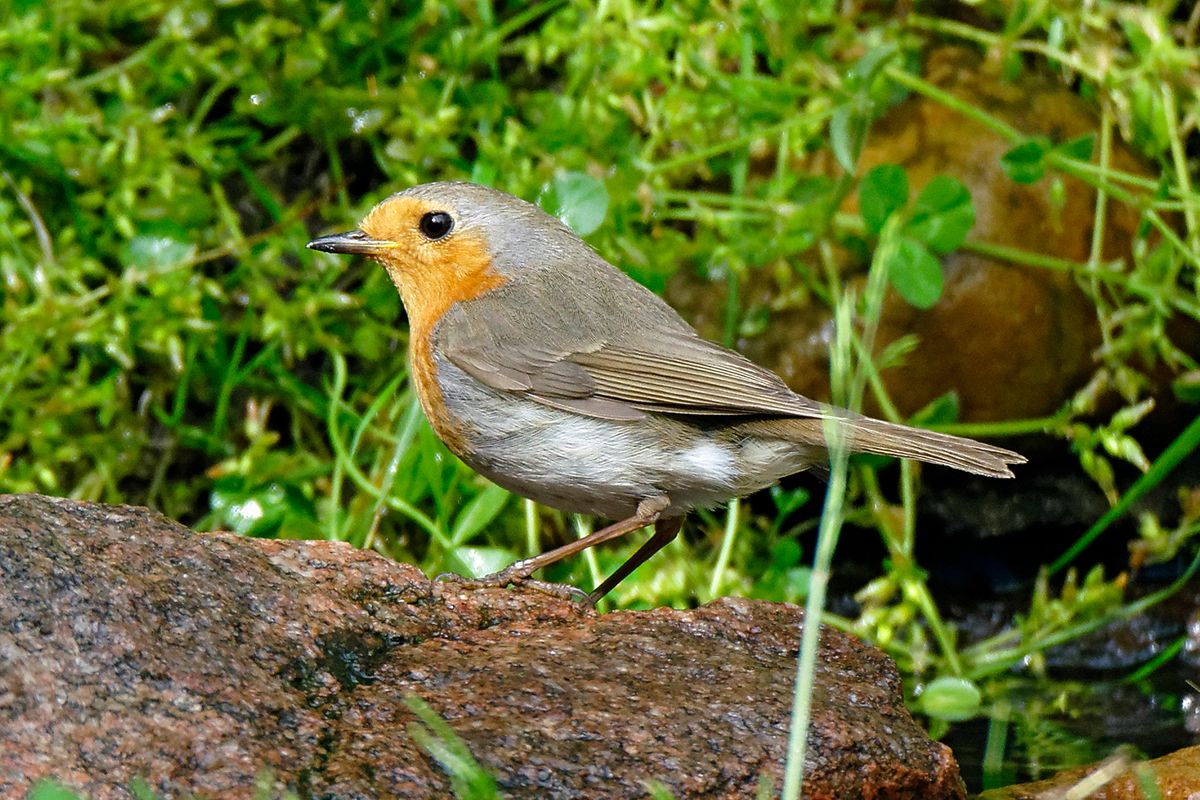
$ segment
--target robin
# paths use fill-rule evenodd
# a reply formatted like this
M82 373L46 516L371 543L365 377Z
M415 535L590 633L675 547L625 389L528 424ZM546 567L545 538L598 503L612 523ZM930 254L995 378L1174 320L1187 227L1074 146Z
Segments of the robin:
M668 304L602 258L557 218L510 194L464 182L436 182L409 188L377 204L353 231L318 238L306 246L319 251L365 256L381 263L398 290L409 318L411 379L427 419L448 448L473 469L508 490L558 509L620 521L593 533L471 583L499 587L529 580L534 571L585 549L653 524L653 536L588 596L593 603L677 535L688 511L747 495L828 459L824 426L834 424L849 451L916 459L990 477L1013 478L1008 466L1026 461L1019 453L972 440L885 422L819 403L792 392L777 375L729 349L701 338Z

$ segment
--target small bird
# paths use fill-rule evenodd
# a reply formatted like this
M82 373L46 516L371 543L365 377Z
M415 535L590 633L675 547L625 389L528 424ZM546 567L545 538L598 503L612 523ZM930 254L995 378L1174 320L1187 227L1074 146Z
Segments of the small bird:
M653 524L653 536L587 597L594 603L678 534L687 512L753 493L789 475L828 461L824 425L835 424L847 450L916 459L986 476L1012 478L1008 465L1026 462L1018 453L972 440L885 422L816 402L791 391L777 375L729 349L701 338L668 304L599 256L563 223L532 204L497 190L465 182L434 182L404 190L378 203L353 231L321 237L306 245L318 251L365 256L381 264L398 290L409 319L411 380L432 429L462 461L500 486L553 508L615 520L615 524L470 583L496 587L528 581L536 570L585 549Z

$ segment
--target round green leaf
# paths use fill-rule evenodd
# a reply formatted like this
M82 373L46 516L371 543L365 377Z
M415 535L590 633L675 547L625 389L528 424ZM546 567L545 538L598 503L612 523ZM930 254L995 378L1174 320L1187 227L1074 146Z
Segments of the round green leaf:
M908 423L919 426L925 426L949 423L955 422L958 418L960 410L960 403L958 394L954 391L949 391L938 397L916 412L910 418Z
M918 699L917 705L920 711L933 718L949 721L958 721L968 719L978 715L982 702L982 697L979 689L974 683L962 678L945 676L936 679L929 683Z
M1050 149L1048 140L1041 137L1035 137L1027 140L1007 151L1001 158L1001 166L1014 182L1025 184L1030 184L1040 180L1044 173L1045 167L1044 160Z
M909 195L909 186L906 173L902 167L892 164L884 164L875 167L864 176L859 186L859 208L869 233L878 235L890 215L907 204Z
M453 556L462 566L468 574L467 577L477 578L500 571L516 560L516 555L507 549L490 546L465 546L454 549Z
M268 481L261 484L250 484L242 475L230 475L216 480L210 495L210 503L216 522L221 528L230 529L242 535L254 537L303 538L314 530L315 511L310 501L297 487L277 481Z
M1200 404L1200 370L1193 370L1182 375L1172 383L1172 389L1176 398L1182 402L1190 404Z
M1054 148L1054 152L1082 161L1090 161L1094 150L1095 142L1095 134L1089 133L1070 140Z
M470 540L497 517L511 495L499 486L490 483L486 488L473 498L462 508L455 521L450 537L454 543L460 544Z
M847 173L854 173L859 155L865 142L868 126L870 121L865 111L859 107L859 103L852 99L834 110L831 116L829 129L831 146L836 159Z
M935 252L944 254L956 249L963 241L975 222L975 214L969 191L961 182L950 176L940 175L934 177L922 191L915 202L912 215L904 232Z
M943 288L943 279L941 265L925 246L909 237L902 237L897 243L887 267L889 279L895 288L908 303L920 309L927 309L933 306L940 298Z
M584 173L576 172L564 172L558 174L550 185L546 186L539 197L539 203L550 213L554 214L580 236L586 236L595 231L603 223L609 204L609 196L605 185L600 181Z
M899 48L894 44L890 43L874 47L866 52L852 68L851 73L854 79L861 83L866 83L875 77L889 61L897 55Z

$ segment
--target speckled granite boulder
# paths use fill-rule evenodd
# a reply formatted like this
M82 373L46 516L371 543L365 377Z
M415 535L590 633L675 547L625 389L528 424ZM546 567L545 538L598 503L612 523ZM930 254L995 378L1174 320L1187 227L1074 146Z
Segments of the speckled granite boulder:
M801 614L795 607L727 599L699 609L597 614L581 606L533 591L464 589L452 583L432 584L415 569L338 543L253 540L226 534L196 534L146 509L88 504L30 495L0 497L0 797L20 797L35 779L50 775L96 799L128 797L128 782L139 777L164 796L249 797L260 772L303 797L447 797L446 773L411 739L408 695L420 696L447 721L509 798L644 797L646 780L659 779L679 797L753 797L761 775L780 783ZM808 798L963 798L956 765L946 747L929 740L901 704L900 680L888 657L841 632L825 630L816 685L806 788Z

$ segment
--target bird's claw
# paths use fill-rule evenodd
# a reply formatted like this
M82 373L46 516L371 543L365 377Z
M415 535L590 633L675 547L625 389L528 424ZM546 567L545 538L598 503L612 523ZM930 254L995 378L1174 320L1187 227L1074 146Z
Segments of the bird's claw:
M450 582L458 584L464 588L474 589L483 588L504 588L510 584L519 585L525 583L528 579L528 573L514 567L519 567L519 563L497 572L474 578L462 576L452 572L444 572L434 577L433 582Z
M531 579L527 579L520 585L563 599L582 603L594 609L595 602L588 593L579 588L569 584L549 582Z
M465 589L502 588L512 585L535 590L558 598L581 602L591 607L595 607L595 602L588 593L574 586L532 579L520 570L510 568L475 578L469 578L450 572L440 573L432 579L436 583L454 583Z

